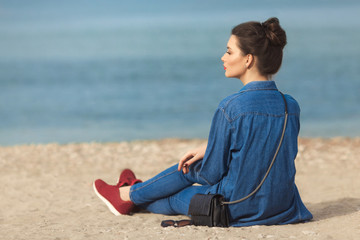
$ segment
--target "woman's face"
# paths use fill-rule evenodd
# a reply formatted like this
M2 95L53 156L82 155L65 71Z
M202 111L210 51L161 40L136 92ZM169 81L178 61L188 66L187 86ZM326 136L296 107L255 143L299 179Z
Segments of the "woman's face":
M238 41L236 37L237 36L231 35L227 44L227 51L223 56L221 59L223 62L225 72L225 76L229 78L238 78L240 79L241 77L245 72L247 68L246 64L247 62L247 58L242 52L238 46Z

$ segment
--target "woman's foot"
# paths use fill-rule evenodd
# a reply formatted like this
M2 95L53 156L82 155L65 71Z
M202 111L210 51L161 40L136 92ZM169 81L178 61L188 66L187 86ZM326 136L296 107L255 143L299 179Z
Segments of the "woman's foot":
M119 188L116 184L116 186L107 184L107 183L100 179L98 179L93 183L94 190L97 195L107 206L112 213L118 216L118 215L123 214L130 214L132 210L133 210L135 206L133 202L124 200L120 197L120 193Z
M94 190L98 197L107 205L111 212L116 215L125 214L130 214L131 211L136 210L135 206L133 202L131 202L129 193L130 191L130 186L143 181L136 178L135 174L129 169L126 169L121 172L117 185L110 185L100 179L96 180L93 185Z

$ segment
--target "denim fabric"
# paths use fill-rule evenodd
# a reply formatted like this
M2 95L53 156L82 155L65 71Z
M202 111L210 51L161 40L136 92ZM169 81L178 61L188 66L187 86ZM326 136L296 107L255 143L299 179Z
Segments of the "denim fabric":
M192 196L197 193L221 193L227 201L233 201L248 195L259 184L268 168L279 142L284 122L284 103L274 81L255 81L247 84L239 92L225 98L219 105L213 118L208 140L208 146L203 160L197 162L191 166L189 175L176 171L177 165L166 170L148 181L132 186L130 196L134 203L153 212L167 214L187 214L188 207ZM295 183L295 166L294 161L297 155L298 135L300 126L299 121L300 109L295 99L285 94L289 113L287 127L283 142L274 164L266 180L258 192L248 199L240 203L229 205L230 222L232 226L245 226L261 224L266 225L295 223L309 220L313 217L302 202ZM203 186L192 186L194 182Z
M192 170L194 166L200 164L198 163L190 168L191 173L187 174L183 174L183 172L177 170L178 164L171 167L160 173L154 177L142 183L135 184L131 187L130 196L132 201L138 206L151 212L155 213L172 215L179 214L187 215L188 209L192 196L198 193L204 193L208 190L210 186L203 182L204 185L200 186L192 186L195 182L199 182L196 175L196 171Z

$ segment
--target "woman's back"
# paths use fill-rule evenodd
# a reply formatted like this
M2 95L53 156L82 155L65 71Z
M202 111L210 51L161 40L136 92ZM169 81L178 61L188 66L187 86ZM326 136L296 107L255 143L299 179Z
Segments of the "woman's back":
M285 110L285 105L281 95L273 81L256 81L248 84L237 93L226 98L220 103L219 108L228 123L225 128L231 128L229 146L221 146L229 151L228 171L224 172L222 180L215 184L209 192L223 194L227 201L234 201L246 196L258 186L268 169L280 140L284 122ZM311 219L311 215L302 204L294 183L295 169L294 161L297 153L297 143L299 128L299 118L300 110L296 101L291 96L286 95L288 110L288 122L283 142L271 171L260 190L253 196L243 202L229 206L231 219L235 225L272 224L278 224ZM218 142L218 134L209 137L209 145L211 141ZM210 153L204 157L213 158ZM296 217L300 212L302 217Z

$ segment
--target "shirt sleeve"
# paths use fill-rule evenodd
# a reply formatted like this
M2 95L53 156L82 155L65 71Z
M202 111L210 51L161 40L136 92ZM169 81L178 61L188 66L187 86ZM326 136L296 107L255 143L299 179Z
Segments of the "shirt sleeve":
M218 108L214 115L211 126L208 141L206 152L202 162L200 170L199 175L204 181L211 185L213 185L220 181L228 171L231 155L231 137L232 127L222 108Z

